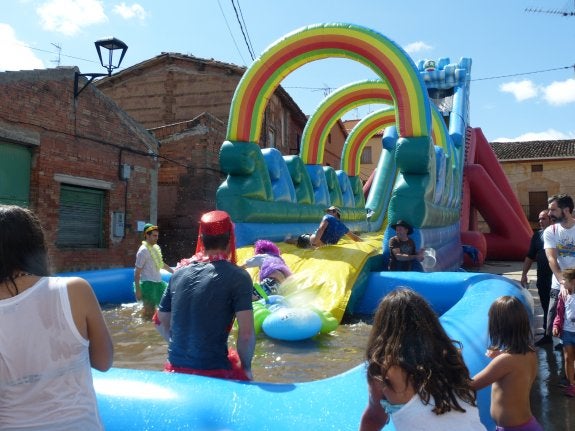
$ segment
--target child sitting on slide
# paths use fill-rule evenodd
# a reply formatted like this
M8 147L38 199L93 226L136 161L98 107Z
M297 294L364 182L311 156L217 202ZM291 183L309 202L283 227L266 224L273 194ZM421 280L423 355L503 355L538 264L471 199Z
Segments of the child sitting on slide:
M280 284L288 277L292 274L290 270L281 256L281 252L277 246L272 242L267 240L257 240L254 245L254 256L246 260L241 268L252 268L257 267L260 269L259 276L259 285L265 295L270 295L277 294ZM264 295L254 287L253 296L253 300L260 300Z

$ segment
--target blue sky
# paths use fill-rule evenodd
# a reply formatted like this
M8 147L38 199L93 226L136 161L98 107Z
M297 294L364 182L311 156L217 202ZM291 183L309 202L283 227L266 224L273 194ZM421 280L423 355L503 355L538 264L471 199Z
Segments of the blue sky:
M353 1L327 0L217 0L141 0L137 1L97 0L11 0L4 8L0 20L0 70L21 70L62 66L78 66L82 72L102 72L93 43L97 39L115 36L130 46L121 67L128 67L164 52L178 52L249 67L252 61L233 6L243 18L244 29L256 57L277 40L288 33L311 24L335 22L352 23L375 29L403 47L415 60L449 57L453 62L464 56L473 60L470 111L472 127L481 127L488 140L575 139L575 17L525 12L526 8L575 11L575 1L569 0L436 0L428 2L417 0L357 0ZM366 68L349 60L331 59L307 64L290 75L281 83L307 115L312 113L328 91L351 82L375 77ZM368 106L349 113L345 118L359 118L380 107Z

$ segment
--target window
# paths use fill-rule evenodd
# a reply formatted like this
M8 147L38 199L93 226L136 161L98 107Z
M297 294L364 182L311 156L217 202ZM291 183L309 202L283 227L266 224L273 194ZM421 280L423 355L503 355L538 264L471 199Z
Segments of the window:
M17 205L25 207L29 206L30 177L31 171L31 160L32 154L30 149L24 146L6 143L0 143L0 204L6 204Z
M294 148L290 148L290 154L294 154L295 155L299 154L300 150L301 138L301 136L298 132L296 135L296 147Z
M268 132L268 148L274 148L276 147L275 136L275 132L273 129L269 129Z
M372 164L372 150L371 146L366 146L362 151L360 163L363 164Z
M65 184L61 184L60 193L59 222L58 221L57 243L58 247L91 248L104 248L103 233L103 225L105 194L104 190L96 189Z
M535 165L531 165L531 172L543 172L543 165L541 164L533 164Z

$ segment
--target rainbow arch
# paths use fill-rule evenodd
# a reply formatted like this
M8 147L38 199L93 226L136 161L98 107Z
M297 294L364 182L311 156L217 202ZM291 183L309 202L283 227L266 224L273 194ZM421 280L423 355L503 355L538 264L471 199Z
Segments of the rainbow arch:
M348 112L358 106L372 103L379 104L393 104L394 100L388 86L384 81L376 80L365 80L349 84L339 88L323 100L314 113L309 119L303 132L300 156L305 164L322 164L328 134L338 120ZM430 108L431 116L431 135L434 143L439 146L454 160L453 147L447 129L439 111L434 107ZM357 151L361 154L361 146L355 144L344 146L343 148L341 169L350 175L358 170L353 167L355 156L349 152Z
M394 105L394 100L388 86L385 82L378 80L365 80L346 85L338 89L325 98L310 117L303 131L300 150L300 156L305 164L323 164L323 157L328 136L336 122L348 112L358 106L372 103Z
M395 124L395 121L390 121L390 115L394 113L394 108L374 111L362 119L350 133L343 147L342 154L341 169L350 176L354 176L359 174L360 164L360 156L364 146L367 142L377 131ZM453 149L444 123L438 110L432 110L432 137L434 144L440 147L451 157L453 154Z
M393 109L384 109L373 112L365 117L353 128L345 142L342 152L342 158L341 169L351 177L359 175L360 169L360 156L363 149L371 137L380 130L396 124L393 115ZM451 140L447 133L447 129L439 111L436 109L432 110L433 125L435 132L432 136L439 146L448 157L449 164L446 167L445 178L442 189L437 191L441 197L441 203L447 207L451 208L458 207L460 200L459 194L455 192L455 185L460 178L460 168L461 164Z
M372 136L378 131L382 129L395 124L395 112L394 108L389 108L376 111L371 113L366 116L353 128L345 142L342 153L341 168L345 172L350 176L359 176L360 168L361 151Z
M383 80L387 82L396 107L396 122L400 136L405 137L429 136L431 117L427 93L419 72L410 57L395 43L381 34L370 29L350 24L317 24L292 32L268 48L248 69L240 81L232 100L226 138L230 141L259 142L261 134L261 119L268 102L275 89L288 74L305 64L324 58L349 58L367 66Z

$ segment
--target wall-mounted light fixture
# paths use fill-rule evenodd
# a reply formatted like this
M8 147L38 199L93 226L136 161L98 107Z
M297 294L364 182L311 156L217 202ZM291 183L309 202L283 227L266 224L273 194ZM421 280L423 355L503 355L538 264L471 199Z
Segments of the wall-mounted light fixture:
M96 41L95 44L101 64L105 68L107 69L108 73L86 73L84 74L76 72L75 74L74 87L74 98L77 98L80 93L97 77L112 76L112 70L119 68L120 65L128 48L127 44L116 38L109 38ZM102 49L108 50L108 63L104 64L104 59L102 56ZM80 77L84 77L89 78L80 89L78 89ZM119 58L116 63L113 62L114 51L121 51Z

